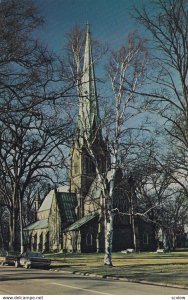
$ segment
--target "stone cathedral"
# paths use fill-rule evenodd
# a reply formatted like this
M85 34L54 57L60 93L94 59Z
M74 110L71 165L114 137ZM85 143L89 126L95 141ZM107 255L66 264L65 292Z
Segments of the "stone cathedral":
M71 151L71 163L70 186L56 188L50 191L41 203L39 195L35 194L36 221L28 225L24 228L25 248L34 251L51 252L49 251L80 252L104 252L104 246L104 199L101 185L96 172L96 163L101 173L106 173L107 177L110 176L110 155L102 136L102 131L100 127L100 122L98 101L91 42L91 38L89 27L87 25L82 80L79 103L79 108L77 128L77 135ZM124 250L128 248L133 248L133 241L132 222L129 215L120 216L116 215L114 219L113 246L114 251ZM135 230L138 249L143 250L154 250L156 246L155 241L154 229L152 225L138 217L135 222ZM113 196L114 208L118 208L122 212L129 212L129 204L127 191L121 183L122 177L122 173L119 169L115 181L122 187L120 192L116 188ZM88 141L92 142L91 151L88 151ZM91 154L91 153L95 153L95 163Z

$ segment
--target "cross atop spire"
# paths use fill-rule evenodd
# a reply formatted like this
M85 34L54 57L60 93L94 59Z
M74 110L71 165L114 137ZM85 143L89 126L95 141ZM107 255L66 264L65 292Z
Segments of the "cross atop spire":
M95 77L93 58L92 51L90 31L90 27L88 21L86 24L86 37L84 57L83 70L81 82L81 92L79 112L79 122L78 126L80 130L80 135L90 137L95 126L99 125L99 115L97 95Z
M90 24L87 20L86 25L86 33L90 33Z

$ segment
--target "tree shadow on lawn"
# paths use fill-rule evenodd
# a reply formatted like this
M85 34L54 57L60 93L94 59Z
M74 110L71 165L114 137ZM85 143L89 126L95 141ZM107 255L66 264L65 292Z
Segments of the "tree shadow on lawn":
M181 256L177 255L177 256L175 255L173 256L169 254L170 255L158 256L154 256L142 257L138 255L139 256L134 255L136 256L132 256L128 257L130 256L118 257L114 259L117 260L115 259L120 260L126 260L124 259L132 260L136 260L134 259L141 260L159 260L163 259L161 260L170 259L188 259L188 256L186 255L179 255Z
M186 265L184 266L188 265L188 262L166 262L168 263L152 264L147 263L145 264L135 264L137 263L128 265L116 266L114 264L114 267L122 269L121 268L127 269L134 268L139 268L152 267L156 267L171 266Z
M185 270L178 271L176 268L172 269L157 269L149 268L145 270L143 269L147 266L146 265L142 265L138 266L134 265L136 266L129 266L116 268L115 272L111 271L108 275L109 277L113 276L121 278L126 278L132 280L137 280L141 281L143 280L151 282L155 282L167 284L171 283L172 284L178 284L186 286L188 286L188 284L186 278L188 277L188 273L187 269ZM163 264L159 266L165 266L167 265ZM150 264L149 267L151 266L152 267Z
M74 268L79 267L77 268L81 267L85 267L88 265L84 264L58 264L60 265L56 264L58 265L51 265L50 269L56 269L67 268L71 268L71 267L73 268L76 267Z
M143 280L151 282L165 283L180 284L187 286L188 286L188 283L186 283L186 279L188 274L182 273L174 273L176 274L158 272L152 273L141 272L134 274L136 273L131 274L130 272L126 275L128 276L120 276L121 278L125 277L132 280Z
M73 277L71 273L71 275L65 275L54 273L53 275L52 273L46 274L39 274L31 273L33 274L23 273L22 275L18 274L18 275L13 277L13 276L8 275L0 276L0 280L1 282L6 281L13 281L28 280L35 279L39 280L52 279L62 279L67 280L65 279L81 280L85 281L86 280L90 280L94 281L99 279L95 278L89 277L86 276L78 277ZM105 280L105 278L104 278L100 280Z

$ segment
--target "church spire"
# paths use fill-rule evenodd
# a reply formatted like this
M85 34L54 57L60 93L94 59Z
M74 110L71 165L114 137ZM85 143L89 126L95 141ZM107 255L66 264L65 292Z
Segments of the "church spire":
M79 120L78 125L80 132L81 137L87 136L87 138L91 137L92 132L99 124L99 115L97 95L95 77L93 58L92 52L91 39L89 24L87 23L86 37L84 57L83 70L81 82L81 92L79 112Z

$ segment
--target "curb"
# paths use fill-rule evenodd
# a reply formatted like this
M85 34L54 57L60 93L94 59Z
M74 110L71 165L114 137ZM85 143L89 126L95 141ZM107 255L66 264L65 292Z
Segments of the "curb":
M143 284L158 286L168 287L175 288L184 289L188 289L188 287L187 286L171 284L166 283L154 282L143 280L137 280L126 278L127 277L110 276L106 274L105 275L101 275L93 273L76 271L71 271L60 269L50 269L49 271L59 272L71 274L78 275L95 278L108 279L119 281L129 282Z

